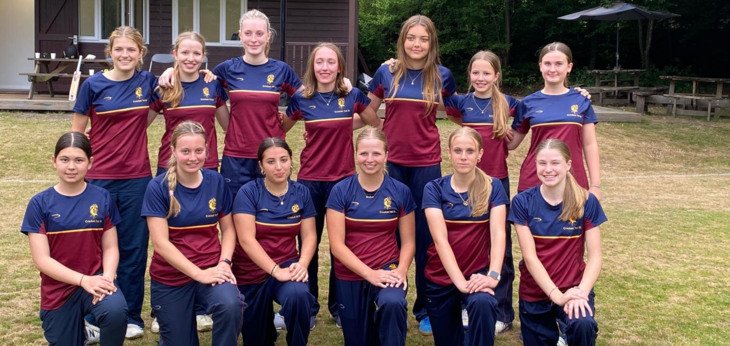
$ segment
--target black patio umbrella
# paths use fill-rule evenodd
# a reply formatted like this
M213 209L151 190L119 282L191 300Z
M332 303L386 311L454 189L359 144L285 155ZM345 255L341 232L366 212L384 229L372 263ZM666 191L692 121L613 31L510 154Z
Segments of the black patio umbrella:
M668 12L648 10L642 7L627 3L620 2L608 7L596 7L562 16L557 18L564 20L591 20L612 21L635 20L658 20L680 16L676 14ZM619 69L619 32L620 24L616 23L616 64L615 68ZM650 30L647 35L651 35Z

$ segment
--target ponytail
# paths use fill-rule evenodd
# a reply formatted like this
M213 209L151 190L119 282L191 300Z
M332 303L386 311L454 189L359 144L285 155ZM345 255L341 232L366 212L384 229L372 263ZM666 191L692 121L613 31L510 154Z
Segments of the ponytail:
M171 155L170 159L168 161L168 169L165 176L168 184L169 196L170 197L168 213L165 218L175 217L179 214L181 209L180 204L176 197L175 198L174 193L177 183L177 160L175 155Z
M180 75L180 66L176 63L173 70L173 85L169 88L165 88L157 87L158 92L163 103L168 104L170 108L174 108L180 105L183 99L184 95L184 91L181 80Z
M588 192L578 184L576 180L570 172L567 172L566 179L566 184L563 199L563 206L562 211L559 217L561 221L568 221L573 222L583 217L585 203L588 197Z
M492 96L491 98L492 102L493 120L492 137L493 139L504 138L507 132L508 127L507 123L508 115L510 110L505 96L499 89L499 88L496 82L492 87Z
M488 210L492 188L492 178L485 173L484 171L477 167L475 169L475 178L468 187L467 192L468 197L467 202L472 211L470 216L475 217L486 214Z

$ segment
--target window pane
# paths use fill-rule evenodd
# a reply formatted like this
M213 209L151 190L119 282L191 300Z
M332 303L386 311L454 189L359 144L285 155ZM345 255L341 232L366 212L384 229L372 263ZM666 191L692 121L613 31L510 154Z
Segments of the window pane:
M134 7L133 8L134 11L132 23L134 27L138 29L144 38L145 37L144 26L145 0L133 0Z
M244 10L241 5L242 0L226 0L226 13L225 30L226 40L232 40L234 39L233 35L238 32L239 28L239 20Z
M219 1L213 1L209 0L207 1L200 1L200 33L204 36L207 41L214 42L220 42L220 5Z
M102 0L101 16L102 32L101 34L102 38L108 38L112 31L121 25L121 0Z
M95 15L94 10L94 0L79 0L79 36L95 36L95 32L94 19Z
M194 30L193 25L193 0L178 0L178 34L182 32Z

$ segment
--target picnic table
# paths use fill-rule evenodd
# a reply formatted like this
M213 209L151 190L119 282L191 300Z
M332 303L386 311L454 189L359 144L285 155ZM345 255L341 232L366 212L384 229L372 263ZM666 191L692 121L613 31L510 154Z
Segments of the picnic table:
M588 73L594 75L595 81L594 86L586 88L591 93L597 95L597 103L602 106L604 102L609 100L604 98L606 94L611 94L615 97L611 101L619 101L618 96L619 93L626 93L626 103L630 105L631 99L631 92L639 89L639 77L646 70L642 69L626 69L616 68L618 69L600 70L589 70Z
M704 111L700 111L702 107L706 106L707 119L710 120L712 112L713 106L718 107L730 103L730 99L728 95L724 95L723 88L724 84L730 84L730 79L726 78L713 78L701 77L679 76L660 76L660 78L669 81L669 90L664 96L672 99L672 115L676 115L678 104L684 107L679 114L684 114L695 115L699 114L704 115ZM687 82L692 84L691 93L676 93L676 86L677 82ZM715 93L711 94L705 93L701 93L700 84L715 84Z
M28 95L28 99L32 99L37 87L38 83L47 83L51 98L54 96L53 82L61 78L72 78L79 59L53 58L28 58L28 60L34 61L34 71L29 73L18 73L27 77L31 85ZM81 64L93 64L107 66L108 62L104 59L83 59ZM90 75L82 73L82 79Z

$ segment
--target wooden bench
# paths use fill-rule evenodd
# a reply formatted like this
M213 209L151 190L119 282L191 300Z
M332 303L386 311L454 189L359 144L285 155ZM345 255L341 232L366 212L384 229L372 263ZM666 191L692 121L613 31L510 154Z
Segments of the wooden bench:
M661 99L657 100L657 96L659 96L668 90L668 87L641 87L637 90L632 92L632 98L636 105L636 112L643 115L648 111L648 104L651 103L661 104L665 104L668 102L661 102Z
M590 93L597 95L597 105L604 105L604 99L606 94L611 93L618 95L618 92L627 92L627 97L626 101L629 105L631 101L631 92L640 89L636 86L602 86L600 87L589 87L585 89ZM617 98L612 100L618 100Z
M43 73L38 72L34 73L19 73L19 75L27 76L28 80L31 84L31 87L28 96L31 100L35 91L36 83L47 83L49 91L51 97L54 97L53 82L61 78L73 78L73 73ZM88 75L81 75L82 79L90 76Z
M684 108L679 114L694 115L704 115L704 112L699 110L700 104L698 101L706 101L707 110L706 111L708 121L711 119L713 103L718 103L722 98L715 95L695 95L674 93L672 94L664 94L664 96L672 99L672 115L676 117L677 106L678 102L683 106L697 107L698 110Z

